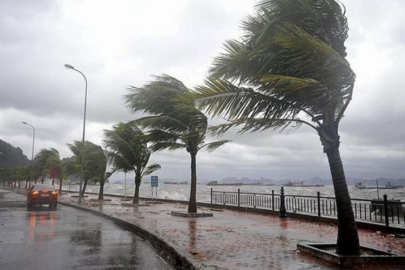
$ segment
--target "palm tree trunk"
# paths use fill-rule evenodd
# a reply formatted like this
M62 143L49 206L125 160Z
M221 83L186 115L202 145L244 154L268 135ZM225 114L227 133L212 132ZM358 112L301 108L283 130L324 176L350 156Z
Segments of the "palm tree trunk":
M188 210L189 213L197 213L196 193L197 181L196 162L196 154L190 153L191 157L191 183L190 196Z
M141 174L136 172L135 177L135 193L133 199L133 204L139 204L139 190L141 182Z
M105 198L103 197L104 187L105 181L100 181L100 188L99 193L98 200L102 200Z
M52 186L54 186L55 178L55 176L52 180Z
M329 163L332 176L337 206L338 227L337 248L337 254L342 255L360 255L360 247L358 233L349 193L346 181L343 167L338 146L329 149L326 153L328 158Z
M63 194L62 193L63 180L61 177L59 185L59 195Z
M82 198L84 196L87 185L87 182L89 181L85 180L84 183L82 190Z

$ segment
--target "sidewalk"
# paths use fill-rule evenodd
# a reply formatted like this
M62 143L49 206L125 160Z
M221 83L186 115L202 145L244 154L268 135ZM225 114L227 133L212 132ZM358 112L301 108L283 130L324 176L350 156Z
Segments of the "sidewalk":
M296 243L309 242L336 242L337 228L334 224L317 223L298 219L281 219L277 217L251 213L244 213L228 210L217 210L206 208L199 208L199 211L209 211L214 213L214 217L209 218L187 218L170 216L170 212L174 210L186 210L188 206L174 203L155 204L148 206L123 206L119 198L110 197L112 202L92 202L88 200L97 196L89 195L81 206L113 216L138 225L159 237L178 251L196 266L202 269L339 269L330 264L296 252ZM359 229L360 244L400 254L405 254L405 240L373 231ZM77 204L77 198L72 198L68 195L63 195L60 200L68 203ZM378 268L367 267L367 269L382 269Z

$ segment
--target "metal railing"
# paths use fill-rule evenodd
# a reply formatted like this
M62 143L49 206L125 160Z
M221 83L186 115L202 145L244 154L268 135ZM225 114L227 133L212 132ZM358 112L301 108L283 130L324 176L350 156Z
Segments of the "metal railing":
M335 197L322 197L318 191L316 196L288 195L281 196L280 194L275 194L274 190L270 193L259 193L241 192L239 188L237 192L214 191L211 187L211 204L221 204L241 207L265 209L279 211L282 199L283 199L287 213L297 213L322 217L337 217L337 209ZM388 228L390 225L400 225L405 226L405 202L394 200L388 200L386 194L383 199L376 199L372 200L362 199L351 199L353 211L357 221L365 221L385 224Z

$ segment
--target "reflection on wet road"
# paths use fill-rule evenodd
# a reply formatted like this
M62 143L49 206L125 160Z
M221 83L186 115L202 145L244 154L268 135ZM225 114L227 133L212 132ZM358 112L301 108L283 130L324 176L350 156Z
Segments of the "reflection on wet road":
M109 220L84 212L67 207L59 206L56 211L45 207L40 207L27 211L24 204L24 196L13 194L7 194L8 198L0 199L0 269L14 270L27 269L131 269L171 269L151 248L145 241L129 232L122 230Z

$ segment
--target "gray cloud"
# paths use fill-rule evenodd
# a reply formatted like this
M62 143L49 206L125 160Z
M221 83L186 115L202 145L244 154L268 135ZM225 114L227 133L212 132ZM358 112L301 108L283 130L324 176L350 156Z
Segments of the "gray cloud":
M118 121L126 121L138 117L129 112L122 99L129 85L141 86L151 79L150 75L166 73L179 78L191 87L202 83L213 58L223 51L222 44L227 39L241 37L240 22L252 9L256 1L215 0L193 1L115 1L15 1L0 1L0 104L0 138L22 148L27 155L31 155L31 130L20 121L31 122L37 129L36 149L56 147L64 157L72 155L65 144L81 138L84 89L84 82L80 75L63 67L65 63L71 64L85 73L89 81L89 93L87 138L97 143L102 143L103 129L110 128ZM348 58L357 75L354 98L341 125L341 152L347 175L358 177L404 177L405 147L405 130L402 126L405 113L405 93L402 89L402 79L405 68L404 3L400 0L386 2L365 0L351 1L345 0L349 22ZM216 180L226 176L242 177L301 178L316 176L330 177L329 167L316 133L308 127L303 126L299 129L287 130L281 133L271 131L237 136L235 129L224 136L234 141L212 153L201 151L197 156L199 178ZM164 168L158 173L165 178L189 179L189 154L185 151L164 151L154 155L151 161L160 163ZM211 124L223 121L213 118Z

